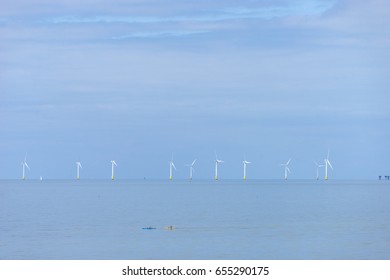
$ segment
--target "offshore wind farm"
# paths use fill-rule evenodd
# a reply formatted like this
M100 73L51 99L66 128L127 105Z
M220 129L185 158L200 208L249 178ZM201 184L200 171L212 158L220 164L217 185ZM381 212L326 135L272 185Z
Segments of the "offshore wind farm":
M333 168L329 160L330 151L328 148L328 153L326 159L324 159L324 165L320 165L314 161L315 165L317 166L315 179L318 180L319 178L319 170L321 167L325 167L324 180L328 180L328 164L333 171ZM27 152L25 157L21 164L22 166L22 180L26 180L26 169L32 171L27 163ZM288 178L288 174L292 172L289 167L291 161L291 157L286 163L279 164L284 168L284 179L287 180ZM215 152L215 169L214 180L219 180L218 171L218 165L224 163L224 161L219 159ZM169 180L173 180L173 172L177 170L175 165L173 161L173 154L169 164ZM189 175L188 179L191 180L193 179L193 174L195 170L194 166L197 160L198 159L194 159L191 164L185 164L185 166L189 167ZM253 163L246 160L246 155L245 158L242 162L243 164L243 181L247 180L247 165ZM115 167L117 167L117 163L113 160L111 160L111 180L115 180ZM82 168L81 162L77 160L76 165L76 179L80 181L80 171ZM251 179L261 179L258 177L254 177ZM263 177L263 179L269 179L271 178ZM40 175L40 181L42 178ZM309 177L305 179L310 179ZM146 179L146 177L143 178Z

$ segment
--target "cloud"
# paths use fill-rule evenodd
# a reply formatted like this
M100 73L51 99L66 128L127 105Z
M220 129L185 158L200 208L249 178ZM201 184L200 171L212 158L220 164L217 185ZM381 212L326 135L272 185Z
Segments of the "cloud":
M203 34L211 32L211 31L204 30L194 31L177 30L175 31L170 31L150 32L144 32L134 33L126 35L112 37L113 40L122 40L136 38L146 38L144 39L153 38L176 37L180 37L187 36Z
M241 20L251 19L268 20L281 17L294 16L304 16L319 15L327 11L334 5L334 1L321 1L317 2L309 1L300 1L292 4L288 2L290 4L277 5L265 7L248 7L242 6L216 9L211 11L207 10L192 15L168 16L131 16L99 15L82 17L84 16L66 16L54 17L45 19L45 22L56 24L93 23L111 24L118 23L156 23L173 22L177 23L182 22L213 22L218 21Z

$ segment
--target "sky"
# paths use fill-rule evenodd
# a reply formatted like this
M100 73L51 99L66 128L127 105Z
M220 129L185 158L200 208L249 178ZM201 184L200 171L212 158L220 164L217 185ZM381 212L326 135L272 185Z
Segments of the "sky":
M328 177L336 179L377 179L379 175L390 175L390 6L389 1L337 0L240 0L209 1L201 0L178 1L132 0L91 1L61 0L2 0L0 15L0 179L19 179L22 175L22 163L26 154L29 167L28 178L69 179L76 177L76 160L82 163L81 177L91 179L109 179L111 175L111 159L117 162L116 174L118 179L169 179L169 162L172 157L176 167L173 178L186 179L189 173L187 165L196 159L194 179L211 179L214 175L215 154L224 162L219 169L219 179L242 179L244 158L252 163L247 168L247 179L282 179L284 175L282 164L290 159L291 179L314 179L317 171L314 162L323 163L329 148L332 167Z

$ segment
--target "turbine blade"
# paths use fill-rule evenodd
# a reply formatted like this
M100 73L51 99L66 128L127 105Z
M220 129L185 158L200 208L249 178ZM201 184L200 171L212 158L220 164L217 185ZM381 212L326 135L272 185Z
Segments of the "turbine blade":
M290 168L289 170L288 166L286 166L287 171L290 173L291 173Z
M25 165L28 169L29 171L30 169L28 165L27 162L24 162Z
M172 160L171 164L176 171L176 168Z
M333 170L333 168L329 160L327 160L328 163L332 170Z
M286 164L286 165L290 165L289 164L291 160L291 157Z
M329 159L330 151L330 149L328 147L327 159Z
M192 162L191 166L193 166L195 163L197 159L196 159Z

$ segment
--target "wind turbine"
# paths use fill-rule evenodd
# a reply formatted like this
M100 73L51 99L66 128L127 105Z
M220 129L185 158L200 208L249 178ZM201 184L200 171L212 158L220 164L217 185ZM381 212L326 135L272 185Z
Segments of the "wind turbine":
M291 160L291 157L285 164L281 164L281 166L284 166L285 180L289 179L288 178L288 173L292 173L291 172L288 166Z
M327 157L328 158L324 159L325 169L325 180L328 180L328 165L330 166L333 171L333 168L329 160L329 155L330 151L328 148L328 152Z
M189 180L192 180L193 174L194 170L195 171L194 167L193 167L196 161L196 158L191 164L187 164L185 165L190 167L190 171Z
M314 161L314 163L316 166L317 167L316 172L316 180L320 179L319 178L319 168L324 167L324 165L319 165L318 163Z
M169 179L172 180L173 178L173 173L172 166L176 171L176 168L173 162L173 155L172 158L170 162L169 161L170 170L170 174Z
M117 166L116 162L113 160L111 160L112 170L112 174L111 179L114 180L114 166Z
M216 158L215 163L215 180L218 180L218 164L220 163L224 163L224 161L218 159L216 152L215 155Z
M26 179L25 172L25 167L26 169L26 166L29 171L30 169L28 165L26 160L27 156L27 153L26 153L24 161L21 163L22 167L22 180L25 180Z
M246 168L247 164L248 164L252 163L250 162L245 159L243 162L243 172L244 172L243 176L243 180L246 180Z
M80 168L82 168L81 162L79 161L76 162L77 170L77 175L76 179L79 180L80 178Z

